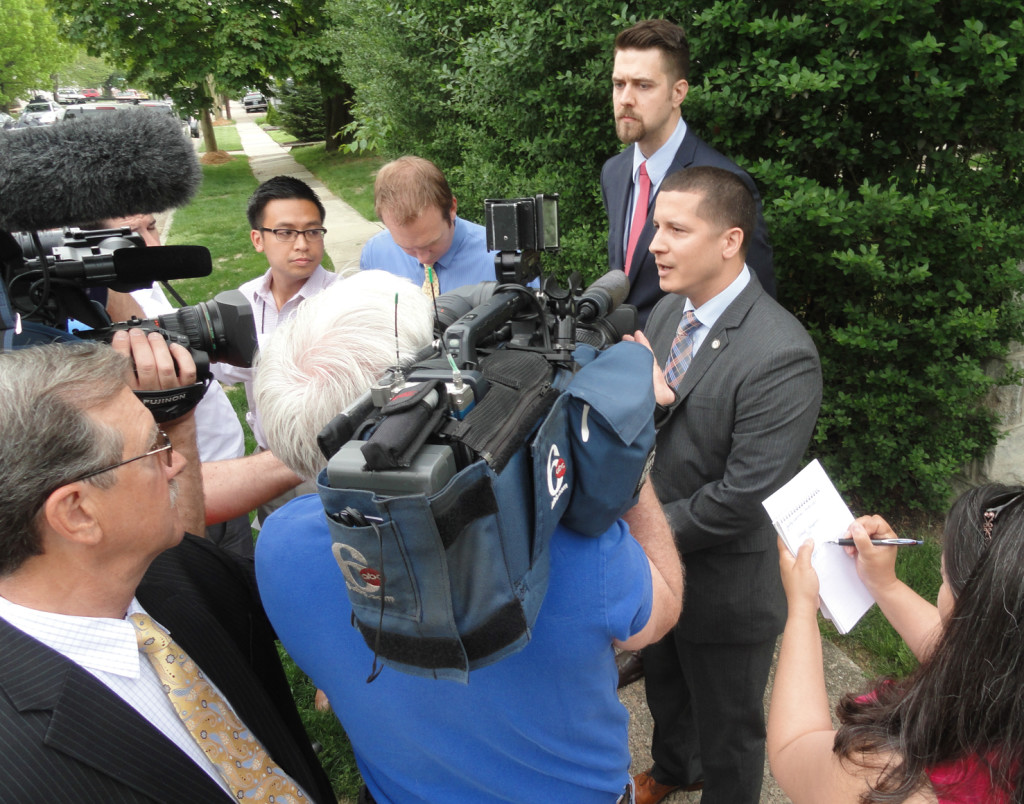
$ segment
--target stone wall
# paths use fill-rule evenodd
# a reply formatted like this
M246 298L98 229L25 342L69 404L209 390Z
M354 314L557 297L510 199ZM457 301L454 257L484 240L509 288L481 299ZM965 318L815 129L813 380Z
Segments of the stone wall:
M989 397L988 403L999 415L1003 435L999 442L984 460L974 462L965 473L964 480L969 486L987 482L996 482L1014 485L1024 485L1024 384L995 388ZM1007 367L1019 371L1024 369L1024 343L1011 344L1011 351L1005 362ZM1001 365L997 370L1003 370Z

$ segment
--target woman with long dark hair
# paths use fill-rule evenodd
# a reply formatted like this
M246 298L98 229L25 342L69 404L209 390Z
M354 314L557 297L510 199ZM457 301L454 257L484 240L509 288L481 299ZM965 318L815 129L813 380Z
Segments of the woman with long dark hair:
M937 606L932 606L895 577L895 548L871 544L871 539L895 536L881 517L861 517L850 529L858 572L886 616L921 662L905 680L881 680L869 694L846 694L837 706L838 732L832 726L824 680L820 637L817 626L818 578L810 563L812 543L803 544L795 558L780 540L780 567L789 605L768 720L768 753L773 774L794 803L938 802L942 804L1024 802L1024 489L989 484L966 492L954 504L946 520L943 539L942 579Z

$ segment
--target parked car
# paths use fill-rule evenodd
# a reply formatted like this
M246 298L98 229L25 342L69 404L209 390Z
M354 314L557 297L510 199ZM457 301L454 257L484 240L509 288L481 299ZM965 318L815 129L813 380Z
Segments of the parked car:
M5 130L13 127L17 124L15 118L5 112L0 111L0 130Z
M135 109L142 108L153 109L172 116L179 125L184 136L190 136L190 129L188 121L180 118L171 103L146 100L135 103L123 103L111 102L79 104L69 107L66 114L66 119L85 118L113 114L131 114Z
M81 90L81 95L86 99L95 99L101 97L101 93L100 90L93 88L89 88Z
M65 115L65 109L54 101L40 100L36 99L26 105L21 115L20 120L25 123L32 124L33 122L45 125L53 124L63 119Z
M244 96L243 101L243 106L247 114L251 112L266 112L268 108L268 103L266 97L261 93L249 93Z
M56 100L62 104L69 104L80 103L85 101L84 97L77 88L69 87L63 87L58 89L56 96Z
M125 107L116 104L112 102L104 103L86 103L73 105L66 110L65 119L69 120L77 118L84 118L115 113L122 111Z

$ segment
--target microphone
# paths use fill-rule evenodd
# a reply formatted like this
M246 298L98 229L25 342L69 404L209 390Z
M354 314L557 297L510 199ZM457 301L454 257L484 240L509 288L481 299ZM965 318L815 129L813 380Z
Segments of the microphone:
M630 286L629 279L622 270L612 270L600 277L588 287L578 301L577 310L577 319L579 323L589 323L599 318L603 318L625 300L629 292Z
M11 231L45 230L136 214L158 212L187 203L197 190L203 176L191 142L183 135L178 120L171 115L140 107L97 117L61 121L50 126L0 131L0 229Z
M84 285L107 287L120 292L128 292L150 287L152 282L204 277L212 274L212 258L207 247L190 245L139 248L127 247L118 249L109 254L90 254L79 260L71 259L59 259L47 268L53 278L80 282Z

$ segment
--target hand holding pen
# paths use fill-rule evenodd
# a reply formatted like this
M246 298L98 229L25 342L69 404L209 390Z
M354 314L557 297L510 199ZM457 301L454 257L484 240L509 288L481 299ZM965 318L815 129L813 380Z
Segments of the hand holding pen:
M850 525L844 539L838 543L852 542L852 546L842 546L846 553L855 558L858 575L868 588L876 600L885 587L898 582L895 570L896 559L898 551L891 548L891 541L900 539L888 523L880 515L861 516Z

